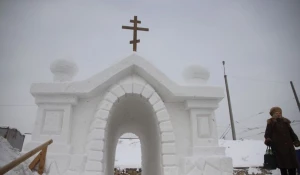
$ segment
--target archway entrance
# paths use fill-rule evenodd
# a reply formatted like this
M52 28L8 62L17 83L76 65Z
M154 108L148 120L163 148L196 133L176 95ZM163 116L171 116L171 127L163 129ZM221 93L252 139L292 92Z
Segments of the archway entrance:
M142 170L142 175L161 175L162 169L162 165L160 136L160 132L157 120L151 104L148 101L148 100L138 95L134 94L128 95L119 98L119 103L115 103L113 107L110 112L110 116L107 121L105 146L104 164L105 175L112 175L114 168L115 156L118 139L125 133L133 133L139 137L141 144L141 152L142 156L141 160Z
M118 173L124 172L124 170L129 170L126 172L130 172L134 175L133 171L136 172L136 175L140 175L141 169L141 147L139 138L134 134L130 133L125 133L119 138L118 143L116 148L115 163L115 174Z
M169 114L164 102L151 86L144 80L140 76L132 75L123 79L119 83L114 85L108 90L99 104L92 120L87 138L86 150L87 154L87 159L85 167L85 172L89 173L111 175L113 172L116 147L118 139L122 134L129 132L138 136L141 142L142 161L143 175L153 174L158 175L170 175L177 174L178 168L178 162L176 154L176 147L175 136Z

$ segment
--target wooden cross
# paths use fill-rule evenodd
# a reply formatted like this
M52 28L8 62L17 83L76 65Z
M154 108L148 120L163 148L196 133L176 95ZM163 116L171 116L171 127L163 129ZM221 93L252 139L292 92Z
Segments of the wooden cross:
M134 26L133 27L131 26L122 26L122 29L126 29L133 30L133 40L130 41L130 44L133 44L133 51L135 51L136 53L137 47L137 43L140 43L140 40L137 39L137 33L138 29L140 31L149 31L149 28L147 28L137 27L137 24L141 24L141 21L137 20L137 16L134 16L134 20L130 20L130 23L133 23Z

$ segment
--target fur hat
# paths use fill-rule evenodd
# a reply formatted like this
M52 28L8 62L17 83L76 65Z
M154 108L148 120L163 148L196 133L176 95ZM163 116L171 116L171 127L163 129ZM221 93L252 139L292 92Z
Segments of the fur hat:
M282 114L282 109L279 107L273 107L269 110L271 111L269 113L272 117L274 113L277 112L281 112Z

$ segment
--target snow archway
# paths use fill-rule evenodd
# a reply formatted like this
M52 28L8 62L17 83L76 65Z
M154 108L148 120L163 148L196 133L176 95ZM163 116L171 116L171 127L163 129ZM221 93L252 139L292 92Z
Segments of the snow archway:
M156 91L145 81L137 75L133 75L126 78L119 83L110 88L97 108L91 124L86 147L87 153L87 160L85 168L85 172L103 173L104 171L106 175L112 174L115 150L118 138L125 132L131 132L140 137L142 145L142 163L144 175L152 174L161 175L165 175L173 169L177 169L176 149L175 140L175 136L169 114L162 100ZM155 159L155 164L150 161ZM133 110L136 105L137 109Z

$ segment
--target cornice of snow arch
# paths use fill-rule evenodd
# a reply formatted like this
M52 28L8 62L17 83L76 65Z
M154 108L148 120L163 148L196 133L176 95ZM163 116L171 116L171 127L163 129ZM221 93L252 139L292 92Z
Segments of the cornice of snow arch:
M160 136L161 140L158 142L161 146L161 153L162 163L164 175L170 175L168 174L176 175L178 172L178 164L176 156L176 147L175 136L172 123L170 119L170 116L165 106L163 101L153 87L140 77L134 74L127 77L111 87L106 93L97 108L90 126L88 135L87 140L86 148L87 154L87 161L85 167L85 173L104 173L104 167L103 163L105 147L107 121L110 116L111 110L115 103L117 103L118 99L128 94L135 94L139 95L143 98L147 99L150 104L151 104L156 117L156 121L158 122L158 128L160 132Z
M92 97L104 91L108 88L117 83L121 79L123 79L127 76L133 74L137 74L151 84L165 102L183 102L187 100L214 100L221 101L224 96L224 92L223 88L219 87L207 86L191 87L187 86L182 86L178 85L165 76L162 72L157 69L151 64L141 57L134 53L116 64L95 75L88 79L82 81L78 81L61 83L33 83L31 87L31 92L33 96L48 95L58 94L63 95L73 95L80 98Z

